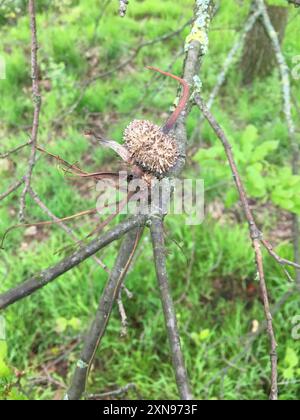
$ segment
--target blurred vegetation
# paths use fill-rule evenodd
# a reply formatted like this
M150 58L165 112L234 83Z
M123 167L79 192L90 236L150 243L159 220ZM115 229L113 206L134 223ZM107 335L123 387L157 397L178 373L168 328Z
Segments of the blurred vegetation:
M144 41L150 41L183 27L192 16L193 0L131 0L127 18L121 21L117 13L118 1L76 0L38 1L39 55L43 102L39 141L51 151L92 171L120 165L109 152L88 142L81 132L89 126L120 142L124 128L136 116L159 122L164 119L176 95L174 82L162 79L144 69L145 65L154 65L181 75L184 41L189 32L188 27L165 41L146 46L125 66L121 66ZM202 148L188 160L186 176L205 178L207 213L205 221L200 227L186 226L184 219L169 216L167 222L168 264L186 359L195 397L201 399L267 399L269 387L269 362L267 337L261 334L247 351L243 351L248 333L262 323L264 318L248 232L237 202L232 179L221 148L207 124L202 124L201 135L194 135L199 123L199 112L194 109L188 120L188 136L194 138L193 147L201 144ZM94 314L107 274L91 260L65 275L43 290L6 310L7 340L0 340L0 399L59 399L70 378L81 343L80 336L88 327ZM291 219L286 210L300 211L299 178L291 176L288 134L282 113L281 91L277 71L266 80L258 80L249 88L241 87L239 64L237 59L214 107L214 112L230 137L259 222L283 256L293 259L291 240ZM131 391L128 398L173 399L177 397L147 232L138 251L139 257L128 277L127 286L134 294L133 299L124 299L129 322L128 336L120 339L120 318L115 309L89 380L89 390L100 393L133 382L139 392ZM30 32L25 0L6 1L0 11L0 55L6 62L7 78L0 81L0 153L26 142L32 118L30 67ZM40 229L32 236L20 229L10 233L0 257L0 291L5 290L59 259L70 238L56 226ZM33 186L53 213L61 217L92 207L97 194L88 184L68 180L49 158L41 157L36 165ZM210 33L210 50L201 71L204 97L208 97L223 63L248 14L250 2L229 0L221 4ZM279 344L280 399L300 399L300 365L299 342L292 340L292 318L299 314L299 296L292 295L273 318ZM299 11L291 7L283 49L290 68L294 66L293 57L299 55L300 23ZM1 192L25 172L27 149L8 159L0 161ZM280 268L266 256L266 272L272 303L276 304L291 287ZM15 193L14 198L0 203L0 233L16 222L19 202ZM74 225L81 236L92 230L96 219L83 219ZM117 249L117 243L99 255L108 266L112 266ZM28 199L30 221L45 220L45 215ZM300 99L300 81L292 80L294 98ZM81 85L92 78L96 80L84 91ZM283 0L275 3L285 5Z

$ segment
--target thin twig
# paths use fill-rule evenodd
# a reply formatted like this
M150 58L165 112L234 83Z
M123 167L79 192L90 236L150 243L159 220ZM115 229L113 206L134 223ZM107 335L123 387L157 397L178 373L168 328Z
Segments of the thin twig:
M79 239L78 237L73 230L73 229L68 226L56 216L50 210L41 199L36 192L31 189L33 188L30 188L29 193L33 199L40 208L45 213L55 222L77 243L78 243ZM97 264L103 268L110 275L110 271L108 267L99 258L94 255L93 258Z
M121 319L121 331L120 336L123 337L127 336L127 332L128 322L126 311L122 300L122 290L123 288L121 286L117 300L118 308Z
M17 181L10 186L5 192L0 195L0 201L1 201L20 188L21 186L24 182L24 178L21 178L23 179Z
M92 208L63 218L56 220L58 221L50 220L32 223L28 223L20 224L12 226L6 230L4 234L0 243L0 249L4 249L4 244L8 234L12 231L20 228L41 227L50 226L64 222L70 221L88 215L92 215L96 213L97 209Z
M288 260L279 256L274 250L273 246L265 239L264 239L262 235L261 240L261 242L268 252L273 259L279 264L283 266L289 266L295 268L296 270L300 270L300 266L298 263L291 261Z
M41 106L41 97L39 88L38 65L38 60L37 56L38 48L37 34L36 19L35 0L29 0L29 10L31 33L31 67L32 89L34 112L31 136L31 153L28 165L28 171L25 177L25 187L22 193L20 201L19 219L23 222L25 218L26 196L28 192L31 185L31 180L34 167L36 159L36 148L38 137L39 121Z
M247 197L246 192L237 167L233 154L231 145L220 125L217 122L204 103L201 98L197 95L194 100L201 110L223 145L237 188L246 218L248 222L249 226L250 235L255 253L256 262L258 273L264 304L265 315L267 322L267 329L270 341L271 353L270 352L272 374L271 379L271 387L270 400L278 400L277 369L277 347L270 308L267 286L266 285L261 248L261 239L262 235L255 222Z
M4 159L8 157L12 154L16 153L24 148L32 144L31 140L13 149L2 154L0 154L0 159Z
M86 399L88 400L92 400L112 399L112 397L118 397L123 396L132 390L136 390L137 388L135 384L134 383L130 383L118 389L106 392L99 394L94 394L88 395Z
M267 329L270 341L271 353L270 352L271 362L271 385L270 400L278 400L278 367L277 344L273 326L273 320L271 312L268 294L268 290L266 285L264 269L263 262L263 258L259 238L253 238L253 244L255 252L256 257L256 261L262 294L264 304L265 314L267 325Z

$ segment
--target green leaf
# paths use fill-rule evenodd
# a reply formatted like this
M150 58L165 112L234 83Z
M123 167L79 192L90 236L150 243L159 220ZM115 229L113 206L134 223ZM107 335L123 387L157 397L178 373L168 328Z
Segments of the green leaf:
M219 146L214 146L207 149L201 149L197 152L193 158L194 161L201 163L208 160L217 159L221 157L222 155L222 148Z
M294 379L294 370L292 368L288 368L283 370L283 376L285 380L290 380Z
M56 326L55 331L56 329L57 333L62 333L66 331L68 324L68 320L62 317L61 317L56 320Z
M245 160L250 159L250 155L255 146L255 144L258 138L258 132L257 128L253 125L248 125L242 134L240 142L241 142L241 147L243 154Z
M266 158L266 156L277 149L279 145L279 142L277 141L267 141L256 147L256 148L253 152L251 159L252 162L255 162L260 161Z
M76 331L80 330L81 326L81 322L79 318L74 317L72 318L68 321L68 326L69 326L74 330Z
M297 367L299 363L299 359L297 354L294 349L290 348L287 348L285 357L284 361L286 366L290 367L288 368L293 368Z
M6 341L2 340L0 340L0 361L6 359L7 355L7 345Z
M11 371L7 364L6 360L8 351L7 345L6 341L2 340L0 340L0 378L7 378L11 373Z
M209 329L206 329L202 330L199 334L199 339L200 341L204 341L208 340L208 339L210 336L211 335L211 331Z
M28 398L26 396L22 394L14 387L10 391L7 399L10 400L19 400L23 401L24 400L28 400Z
M205 329L197 333L195 332L191 333L191 337L194 342L198 345L200 345L202 341L203 342L208 340L211 334L211 332L209 329Z
M226 208L230 208L231 207L237 202L239 197L237 192L235 188L231 188L226 194L225 200L225 204Z
M262 165L258 163L257 163L248 167L246 171L247 190L250 195L257 198L261 198L265 196L267 194L266 181L264 177L263 177L261 173L262 169Z
M10 368L9 368L4 360L0 360L0 378L7 378L11 373Z
M288 6L288 4L287 3L282 1L283 0L269 0L268 3L269 5L273 6L277 6L283 8L287 8Z
M280 187L276 187L278 188L275 188L271 195L271 198L274 204L275 204L281 208L290 211L296 211L297 207L297 203L293 200L293 195L291 192Z

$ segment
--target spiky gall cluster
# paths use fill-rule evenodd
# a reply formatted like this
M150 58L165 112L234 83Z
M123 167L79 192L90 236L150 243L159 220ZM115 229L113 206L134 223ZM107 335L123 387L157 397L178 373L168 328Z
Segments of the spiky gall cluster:
M175 137L171 134L165 134L160 127L147 120L133 120L125 130L124 135L124 140L131 157L132 161L142 168L144 170L156 174L161 175L169 171L175 164L178 158L178 149Z

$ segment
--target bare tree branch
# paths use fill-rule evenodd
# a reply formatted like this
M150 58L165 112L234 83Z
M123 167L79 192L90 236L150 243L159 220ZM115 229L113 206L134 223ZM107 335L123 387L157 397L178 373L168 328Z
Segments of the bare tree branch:
M177 325L175 310L168 279L166 264L166 253L164 241L163 226L163 222L161 217L158 216L151 219L151 232L154 252L154 256L157 276L161 297L164 314L170 345L174 370L177 384L181 399L184 400L191 400L192 396L190 390L189 382L180 343L180 337Z
M4 159L8 157L12 154L16 153L26 147L31 144L31 140L29 140L29 141L11 150L4 153L0 154L0 159Z
M81 263L115 240L119 239L126 233L135 228L143 225L145 221L145 216L136 216L136 217L128 219L118 225L102 236L96 239L64 259L54 266L47 269L11 290L0 295L0 310L4 309L8 306L30 295L51 282L63 274L67 272Z
M182 78L191 86L193 86L195 82L195 77L198 76L203 59L208 49L208 32L213 12L213 1L201 0L203 1L196 1L194 8L194 16L192 30L187 38L185 47L186 55L183 68L183 74ZM186 159L186 147L187 143L186 120L192 107L188 107L177 120L175 131L179 152L179 158L177 163L174 168L170 171L170 175L173 176L179 175L182 171L185 165Z
M134 254L141 234L141 229L134 229L127 234L124 239L110 277L102 295L94 321L90 330L86 337L84 346L79 360L77 363L74 376L69 390L65 397L65 400L80 400L86 388L86 383L91 365L94 359L98 347L104 334L112 311L113 305L117 298L124 279L131 263Z
M253 238L253 244L255 252L256 257L256 261L262 294L264 304L265 314L267 325L267 329L270 340L271 354L270 352L271 362L271 385L270 400L278 400L278 375L277 366L278 362L277 349L277 344L273 326L273 320L271 312L268 294L268 290L266 285L264 269L263 263L263 259L260 242L258 238Z
M26 196L29 190L31 183L32 174L36 159L36 148L38 135L40 111L41 109L41 97L39 87L38 64L37 54L38 50L36 19L35 0L29 0L29 10L31 33L31 67L32 89L33 98L34 112L31 136L31 153L28 165L28 171L25 177L25 187L22 193L20 203L19 219L24 222L25 218Z
M6 191L0 195L0 201L1 201L20 188L23 183L24 183L24 179L22 178L21 180L17 181L10 186L7 191Z

